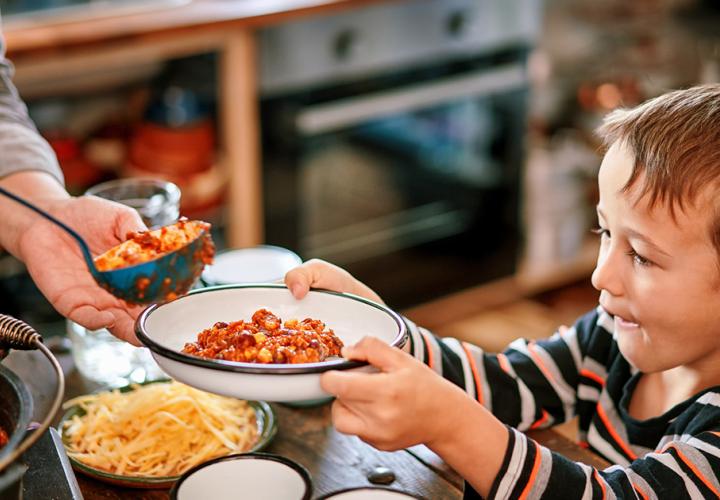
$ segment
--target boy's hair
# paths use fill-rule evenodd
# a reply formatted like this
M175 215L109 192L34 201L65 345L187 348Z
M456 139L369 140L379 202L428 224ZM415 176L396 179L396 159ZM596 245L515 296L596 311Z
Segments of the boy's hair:
M634 166L630 177L622 191L628 191L642 174L645 179L639 191L639 197L647 195L650 207L659 202L668 206L673 217L675 204L682 210L686 202L694 205L700 192L708 186L716 188L720 185L720 84L709 84L682 90L673 91L652 99L632 109L618 109L608 114L597 131L606 148L619 140L634 153ZM715 217L711 225L711 239L720 252L720 214L714 206Z

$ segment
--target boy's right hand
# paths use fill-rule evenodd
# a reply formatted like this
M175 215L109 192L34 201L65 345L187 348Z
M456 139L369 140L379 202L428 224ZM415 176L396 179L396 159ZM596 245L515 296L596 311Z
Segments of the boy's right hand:
M302 299L311 288L320 288L334 291L351 293L379 303L383 303L382 299L370 288L355 278L348 271L320 259L312 259L289 271L285 276L285 282L295 298Z

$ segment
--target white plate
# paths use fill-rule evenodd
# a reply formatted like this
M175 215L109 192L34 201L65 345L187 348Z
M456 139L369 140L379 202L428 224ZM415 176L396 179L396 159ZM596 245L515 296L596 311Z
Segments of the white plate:
M347 345L353 345L366 335L375 336L395 347L402 347L406 339L406 325L400 316L383 305L353 295L313 289L303 300L296 300L284 285L264 284L218 286L197 290L168 303L150 306L141 314L136 323L136 332L139 340L151 350L156 361L165 372L175 379L202 390L243 399L274 401L302 401L330 396L320 388L319 378L322 372L333 369L372 370L367 364L338 358L318 363L294 364L273 364L245 363L202 358L181 352L185 344L196 340L197 334L219 321L228 322L243 320L249 321L255 311L264 307L284 320L311 318L321 320Z
M269 245L261 245L255 247L230 250L218 253L215 257L214 262L206 267L201 276L202 281L208 285L221 285L241 283L282 283L285 275L288 271L302 264L302 259L295 253L287 249Z
M234 455L212 460L199 465L182 475L170 493L171 500L232 500L240 498L259 500L310 500L312 492L311 479L306 469L293 461L276 455L260 453Z

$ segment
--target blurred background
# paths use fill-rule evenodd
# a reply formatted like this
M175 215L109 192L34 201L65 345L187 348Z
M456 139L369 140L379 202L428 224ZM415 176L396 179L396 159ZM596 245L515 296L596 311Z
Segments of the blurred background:
M0 0L9 58L16 64L16 82L37 126L58 155L69 191L79 195L98 183L119 178L159 178L175 183L181 189L180 214L212 222L220 250L268 244L286 247L305 259L320 257L339 264L376 289L391 307L423 315L422 306L471 289L478 293L464 296L477 308L497 283L511 283L509 298L557 290L590 277L597 245L589 230L593 226L597 171L602 152L593 132L606 112L618 106L631 106L673 88L720 81L719 3L699 0L407 0L399 1L111 0ZM0 301L3 311L21 317L47 335L64 332L64 324L27 278L22 265L6 254L0 256Z

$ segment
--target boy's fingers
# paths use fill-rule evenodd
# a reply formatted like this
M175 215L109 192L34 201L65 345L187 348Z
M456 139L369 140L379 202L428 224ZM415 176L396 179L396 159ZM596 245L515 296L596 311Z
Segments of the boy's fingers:
M312 259L289 271L285 276L285 283L291 291L294 297L301 300L308 292L311 287L318 287L338 290L334 285L332 277L326 276L328 264L317 259Z
M371 374L343 371L337 371L333 370L325 373L321 376L320 381L321 388L327 392L337 397L350 401L371 401L376 397L377 385L376 374Z
M351 435L361 435L365 430L365 422L345 404L341 400L336 400L333 404L331 410L333 424L338 432Z
M296 299L302 299L309 291L311 284L311 278L309 275L309 270L303 265L302 265L287 272L284 279L286 285Z
M361 339L358 343L352 346L347 346L342 349L342 354L345 358L360 361L365 361L385 372L395 370L406 359L407 355L400 350L375 337L367 336Z

